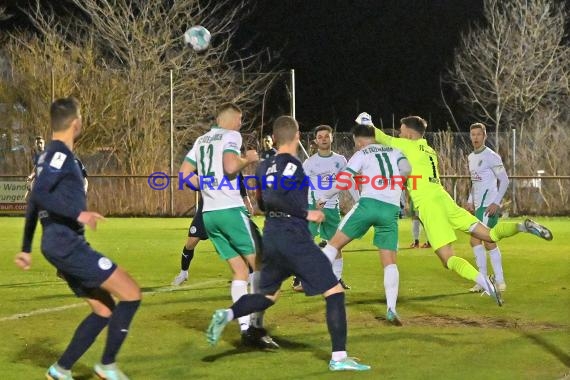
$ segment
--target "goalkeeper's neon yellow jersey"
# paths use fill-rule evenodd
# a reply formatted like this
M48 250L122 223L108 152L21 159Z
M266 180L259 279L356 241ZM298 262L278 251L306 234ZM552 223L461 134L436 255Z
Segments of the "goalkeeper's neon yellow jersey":
M407 188L416 208L424 201L431 199L435 195L446 192L441 183L438 170L438 160L436 152L430 147L425 139L413 140L389 136L379 129L375 129L375 138L378 143L399 149L406 157L412 168L411 174L408 177Z

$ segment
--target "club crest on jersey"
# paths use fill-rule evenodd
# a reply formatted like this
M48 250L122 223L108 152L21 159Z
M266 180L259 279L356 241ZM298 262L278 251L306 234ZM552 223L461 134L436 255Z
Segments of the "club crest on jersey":
M480 160L478 163L479 168L482 164L484 162L482 161L484 160Z
M283 176L292 176L295 172L298 166L291 162L289 162L283 171Z
M49 165L52 167L56 169L61 169L66 159L67 155L61 152L56 152L52 158Z

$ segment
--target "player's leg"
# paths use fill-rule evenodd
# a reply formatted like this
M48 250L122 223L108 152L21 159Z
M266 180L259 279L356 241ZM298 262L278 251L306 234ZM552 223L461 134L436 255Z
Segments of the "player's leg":
M214 312L206 333L208 343L213 346L217 344L226 325L233 320L242 318L255 312L264 311L275 303L279 292L277 292L271 295L255 294L247 294L243 296L226 309L219 309ZM279 346L275 344L276 346L267 348L279 348Z
M220 309L215 311L207 331L207 339L210 344L214 345L218 342L225 327L231 320L249 315L255 312L262 311L273 305L276 301L282 281L291 275L291 272L283 267L277 257L277 251L282 242L277 238L271 238L267 235L264 239L264 261L260 278L260 293L248 294L243 296L239 299L228 309Z
M235 302L248 293L249 267L248 263L239 255L226 260L232 273L232 281L230 290L232 301ZM240 330L242 334L245 334L250 325L250 316L246 315L238 319ZM254 261L256 255L252 255L253 261Z
M397 326L401 326L402 323L396 309L396 307L399 289L399 272L396 261L396 252L391 250L381 249L380 248L379 253L384 272L384 285L386 300L386 317L387 321Z
M99 334L107 325L115 304L111 296L106 292L99 289L86 289L82 287L79 282L72 279L65 275L61 275L68 283L76 295L83 297L90 306L92 311L79 325L66 349L57 361L47 370L46 377L56 380L61 379L71 378L71 368L77 361L91 346Z
M335 234L328 242L326 246L321 250L327 257L331 263L331 265L338 256L339 251L345 246L353 240L352 238L346 235L343 231L339 229Z
M496 300L499 305L503 305L499 294L495 291L494 286L490 280L478 272L469 262L462 258L455 255L451 243L456 240L454 229L471 230L480 223L477 218L464 209L458 206L448 194L445 194L437 199L437 204L428 204L420 206L419 215L431 245L445 267L453 271L463 278L476 282L486 290Z
M194 250L200 241L200 238L194 237L188 237L188 238L182 250L181 257L180 267L180 271L178 275L174 279L170 285L178 286L187 281L189 276L188 272L190 264L194 256Z
M322 251L327 257L331 263L333 271L344 289L351 289L341 278L343 266L343 261L341 252L342 248L348 244L353 239L340 230L341 226L345 225L346 221L354 212L357 208L359 204L355 204L349 213L344 218L342 222L340 219L340 215L337 209L324 209L325 217L325 221L321 226L322 236L327 236L327 243L323 246L319 245L322 249ZM302 283L298 277L295 277L297 283L292 284L295 291L303 291ZM330 220L329 224L324 223ZM357 237L363 236L363 233Z
M250 233L253 239L255 248L255 255L248 255L244 256L248 262L252 270L249 275L250 293L261 293L261 274L260 269L262 265L263 255L263 240L259 229L255 223L248 217ZM264 326L264 310L254 311L250 316L250 326L244 339L246 344L253 345L257 347L275 349L280 347L268 334ZM243 249L247 249L245 240Z
M260 276L258 270L257 256L255 253L256 245L252 223L248 216L245 208L235 208L215 212L218 231L221 237L215 233L211 233L211 239L219 253L226 259L233 273L233 279L231 287L232 300L236 302L248 293L248 284L251 276L252 291L257 293ZM266 332L263 328L263 312L259 311L255 315L238 317L243 343L264 348L275 348L279 347ZM253 272L250 276L249 267ZM252 324L252 316L254 321L255 325Z
M308 223L309 227L309 230L313 239L317 237L319 235L320 229L320 223L310 222ZM314 203L309 203L308 208L310 210L316 210Z
M347 324L345 300L345 295L344 290L340 283L336 283L338 284L322 293L326 303L326 319L327 327L331 341L331 359L329 362L329 369L332 371L342 371L349 370L362 371L369 370L370 366L359 363L353 358L348 357L346 346L347 340Z
M546 227L530 219L527 219L523 222L499 222L497 225L490 229L486 226L480 223L476 227L469 231L471 235L479 239L489 242L497 242L501 240L515 235L521 232L525 232L539 237L549 241L553 239L552 232Z
M322 225L321 223L309 222L308 225L310 233L313 239L314 239L322 233L321 229ZM303 288L302 284L300 280L297 276L293 276L292 289L297 292L303 292ZM310 202L308 206L308 210L315 210L316 208L314 202ZM323 248L325 244L326 246L326 241L324 240L319 243L319 245L324 243ZM322 209L323 212L326 213L326 209Z
M335 234L341 222L339 207L334 207L336 208L324 209L325 217L325 221L321 225L320 229L321 238L325 240L319 244L320 249L326 247L327 243ZM345 289L351 289L343 280L342 277L344 263L341 249L338 249L337 255L333 261L332 264L333 271L339 280L341 286Z
M483 252L488 251L490 260L498 287L501 292L506 290L506 285L502 265L502 259L500 251L496 243L480 241L483 246L480 245L478 249ZM498 214L490 216L486 213L486 207L479 207L475 214L478 219L489 228L493 228L497 225L499 218ZM485 271L481 270L481 266L479 269L482 274L487 276L486 265L486 258L484 255L485 261ZM479 240L472 237L471 240Z
M475 282L484 289L483 290L495 300L500 307L503 302L494 280L494 276L484 276L477 271L469 262L462 258L455 255L451 244L448 244L437 249L436 248L436 253L441 260L445 267L455 272L462 277Z
M401 326L402 324L396 310L396 306L399 289L399 271L396 262L396 254L398 247L398 215L399 211L397 206L377 200L370 200L371 205L369 213L374 219L374 236L373 243L379 250L380 258L384 271L384 287L387 304L386 313L386 318L388 322L397 326Z
M188 272L190 264L194 256L194 250L200 240L206 240L208 237L203 219L202 206L201 202L200 202L189 229L188 234L188 238L185 245L182 250L181 257L181 269L179 273L172 282L172 286L179 286L188 279Z
M117 298L119 301L113 311L108 324L108 334L100 365L96 365L95 370L100 376L108 374L108 378L119 371L115 364L117 355L128 334L130 325L140 304L142 295L139 287L129 274L121 268L118 267L107 280L101 284L101 288L105 290Z
M119 300L112 313L108 323L108 334L102 360L102 365L108 365L114 369L116 356L126 337L129 326L140 304L141 292L135 281L121 268L116 266L112 261L90 247L85 240L80 238L75 235L74 250L62 257L61 246L52 247L46 244L42 246L45 257L66 275L78 280L83 288L89 289L100 288L109 293ZM59 244L61 244L62 236L60 236Z
M485 247L482 240L471 236L470 240L470 244L472 248L478 270L483 276L488 276L487 267L487 256ZM475 212L475 217L484 223L486 222L485 209L484 207L479 207ZM483 287L477 283L473 287L469 289L470 292L477 293L484 291Z
M327 257L321 253L319 247L315 245L308 232L300 231L290 238L291 249L286 252L287 261L286 265L290 266L292 270L301 280L304 286L306 295L311 296L320 294L324 296L326 304L326 321L332 345L332 352L329 366L331 370L364 370L371 368L356 362L349 358L346 351L347 327L344 290L332 270L331 263Z
M323 253L324 253L333 266L333 271L339 280L341 276L335 270L334 266L336 261L342 258L341 249L353 240L352 236L357 235L360 237L364 234L361 234L358 215L360 214L359 210L359 203L356 203L352 208L345 216L342 220L336 221L329 225L329 229L335 228L335 233L328 232L330 236L327 240L327 244L322 249ZM336 216L329 211L325 211L325 222L329 216L333 218ZM347 236L348 232L351 236Z
M227 262L232 274L232 279L230 290L232 301L235 302L244 295L248 293L249 265L242 256L246 256L245 252L252 255L253 268L255 268L254 258L255 246L254 242L249 231L249 224L245 207L234 208L205 212L203 215L205 228L208 232L208 235L219 256ZM242 334L245 334L250 324L250 316L244 316L239 319L239 326Z
M412 235L413 241L410 245L410 248L419 248L420 246L419 242L420 232L420 226L421 224L419 218L414 214L416 213L412 211Z
M506 289L506 282L504 276L501 251L496 243L492 243L484 242L484 248L488 251L491 264L498 288L500 292L504 292Z
M262 264L263 254L263 249L262 236L259 228L251 218L249 218L249 224L255 247L255 261L254 265L250 265L251 271L249 274L249 279L250 293L259 293L260 273L260 269ZM251 315L251 325L255 328L263 328L263 320L264 312L259 313L255 313Z
M487 263L486 250L482 240L471 237L470 242L475 259L478 270L483 276L487 276ZM468 290L474 293L480 293L485 289L477 283L473 287Z

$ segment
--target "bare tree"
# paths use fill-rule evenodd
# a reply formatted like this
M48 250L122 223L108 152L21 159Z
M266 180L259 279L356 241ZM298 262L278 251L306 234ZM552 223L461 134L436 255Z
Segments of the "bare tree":
M565 23L568 16L563 4L552 0L485 0L484 23L471 28L461 39L455 58L453 66L449 71L447 79L458 91L463 101L472 111L474 117L495 126L497 144L499 131L515 126L521 136L536 111L545 108L556 109L567 106L569 98L568 82L570 77L570 48L564 44L565 30Z
M156 2L124 0L72 0L81 13L65 16L37 4L28 14L38 32L34 35L18 34L11 36L7 48L11 60L15 63L11 80L1 85L3 89L12 88L6 96L25 103L30 113L29 127L36 133L45 131L46 121L45 109L52 97L51 86L55 97L74 94L83 102L86 130L78 145L80 153L93 153L104 148L116 165L102 169L106 171L137 174L168 167L170 107L170 80L169 71L173 69L175 139L179 156L192 140L209 126L216 108L221 102L234 101L245 110L246 120L255 120L254 113L264 91L276 77L274 72L263 69L262 54L240 57L230 44L238 21L247 9L247 1L208 1L185 0L166 2ZM185 46L182 37L184 31L194 24L202 24L212 32L212 47L200 55Z
M7 78L0 78L0 103L21 104L25 107L24 128L30 140L37 134L48 136L48 106L54 97L74 95L81 100L85 129L77 145L79 155L86 159L91 174L144 174L169 170L170 134L170 69L173 73L175 162L177 167L193 140L211 126L217 105L229 101L236 102L244 111L244 133L255 142L255 127L262 95L279 73L267 66L268 60L262 53L243 56L230 45L239 21L250 8L247 0L227 0L211 1L181 0L162 2L139 0L72 0L76 8L73 14L63 14L38 1L27 13L35 28L34 33L15 32L7 37L4 48L12 65ZM136 214L164 212L167 201L164 192L149 191L147 184L133 179L110 182L104 180L94 186L89 199L103 212ZM212 44L207 51L198 54L182 42L185 29L197 24L205 25L212 34ZM189 196L182 192L176 196L188 201Z
M11 14L7 14L6 12L6 8L4 7L0 7L0 21L2 21L10 19L12 16Z

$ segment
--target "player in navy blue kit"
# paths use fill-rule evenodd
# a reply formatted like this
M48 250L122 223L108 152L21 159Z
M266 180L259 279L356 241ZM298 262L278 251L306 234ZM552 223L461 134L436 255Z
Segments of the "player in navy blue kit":
M232 320L251 313L267 309L275 303L282 283L286 279L295 273L302 281L307 296L322 294L326 301L326 319L332 342L332 357L328 368L333 371L350 370L363 371L371 368L359 363L353 358L348 357L346 350L347 328L344 291L333 272L330 262L313 241L308 226L308 221L323 222L324 214L319 210L308 210L308 186L301 162L295 156L299 142L299 129L296 120L288 116L281 116L273 124L273 138L279 148L277 155L262 162L257 170L258 188L258 203L266 215L263 238L264 249L259 293L242 295L229 309L220 309L215 312L207 331L208 342L213 345L218 342L225 326Z
M22 250L16 255L15 262L21 269L28 270L31 266L31 245L38 217L43 227L41 250L45 257L55 268L76 295L86 300L93 311L81 323L64 353L47 371L46 377L53 380L72 379L71 368L93 343L101 331L108 325L108 335L101 362L95 365L95 372L101 379L129 379L115 364L115 359L127 335L130 324L139 306L141 298L140 288L128 274L109 259L91 248L84 238L84 224L94 230L103 217L95 212L86 211L86 199L83 173L73 154L74 141L80 134L82 125L79 103L74 97L55 100L50 109L52 140L37 160L37 176L28 203ZM116 305L113 296L120 300Z

